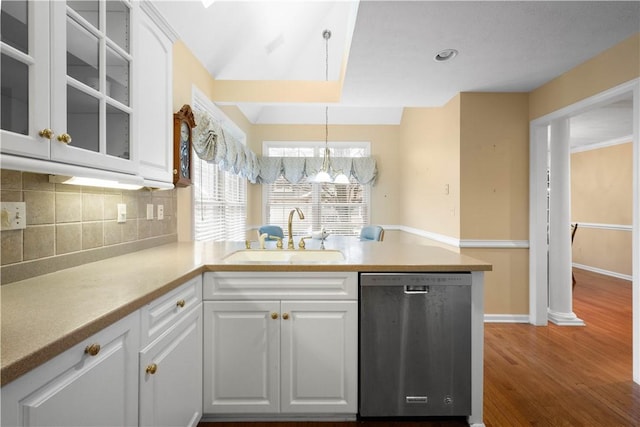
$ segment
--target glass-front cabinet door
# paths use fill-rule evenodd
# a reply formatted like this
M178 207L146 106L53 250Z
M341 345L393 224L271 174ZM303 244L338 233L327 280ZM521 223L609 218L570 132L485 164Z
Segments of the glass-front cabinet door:
M125 0L100 1L96 0L69 0L65 2L51 2L52 16L52 88L52 122L57 134L51 145L51 158L58 161L124 172L135 172L137 159L132 146L131 71L132 67L131 38L132 4Z
M45 159L50 155L50 139L52 135L49 110L50 105L49 90L49 2L36 2L24 0L0 1L0 83L1 88L0 121L0 148L3 153L7 153Z

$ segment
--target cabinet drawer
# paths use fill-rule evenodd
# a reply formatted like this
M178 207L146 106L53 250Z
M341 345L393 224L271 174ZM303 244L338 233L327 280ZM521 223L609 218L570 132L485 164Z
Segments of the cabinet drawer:
M194 307L202 301L202 276L200 275L190 280L184 284L159 298L142 308L142 319L141 338L143 347L154 340L159 336L169 327L177 322L183 317Z
M292 299L357 300L357 273L353 272L217 272L205 272L203 280L203 299L208 300L221 300L266 299L270 300L277 299L283 300Z

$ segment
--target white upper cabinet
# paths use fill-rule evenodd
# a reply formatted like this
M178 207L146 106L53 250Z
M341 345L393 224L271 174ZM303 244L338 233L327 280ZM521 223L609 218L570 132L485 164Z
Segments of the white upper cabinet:
M1 88L0 127L1 152L45 159L49 158L50 139L40 136L39 132L51 127L49 114L50 108L49 83L50 76L49 65L49 30L50 2L30 2L23 1L1 1L0 49L1 53L0 64Z
M51 142L51 160L121 172L135 173L137 169L137 154L132 145L132 127L131 81L132 59L131 48L131 31L136 17L135 4L125 1L69 1L63 2L51 2L52 23L51 38L51 125L57 135Z
M136 44L135 93L137 120L136 142L138 149L140 174L147 179L173 183L173 140L172 81L172 42L175 38L168 27L163 24L163 20L150 3L145 1L140 3L139 24L136 28L137 33Z
M82 168L129 174L167 183L172 183L172 122L171 99L172 78L171 31L149 2L123 0L57 1L52 2L18 0L0 3L2 14L1 39L2 110L0 123L3 153L28 158L40 159ZM161 31L157 21L162 21L166 30ZM46 173L41 166L34 171Z

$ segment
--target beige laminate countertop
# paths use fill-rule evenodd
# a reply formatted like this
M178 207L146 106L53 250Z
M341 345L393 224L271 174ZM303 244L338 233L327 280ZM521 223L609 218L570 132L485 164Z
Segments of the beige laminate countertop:
M403 272L454 271L491 271L490 264L437 247L396 242L360 242L356 240L329 239L326 244L327 249L342 249L346 259L340 262L305 264L273 263L228 264L222 259L231 252L244 248L243 243L207 242L177 242L60 271L1 286L1 385L6 384L150 302L189 279L205 271L393 271ZM307 248L313 248L318 242L309 242Z

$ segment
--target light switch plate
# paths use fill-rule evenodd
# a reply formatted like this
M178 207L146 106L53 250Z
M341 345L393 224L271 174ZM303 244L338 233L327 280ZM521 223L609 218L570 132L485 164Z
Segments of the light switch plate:
M126 221L126 204L120 203L118 204L117 205L117 223L125 223Z
M157 208L157 219L159 220L163 220L164 218L164 212L163 205L158 205Z
M154 213L153 204L147 204L146 207L146 219L148 220L152 220L154 216Z
M26 229L26 202L2 202L0 208L1 230L7 230Z

